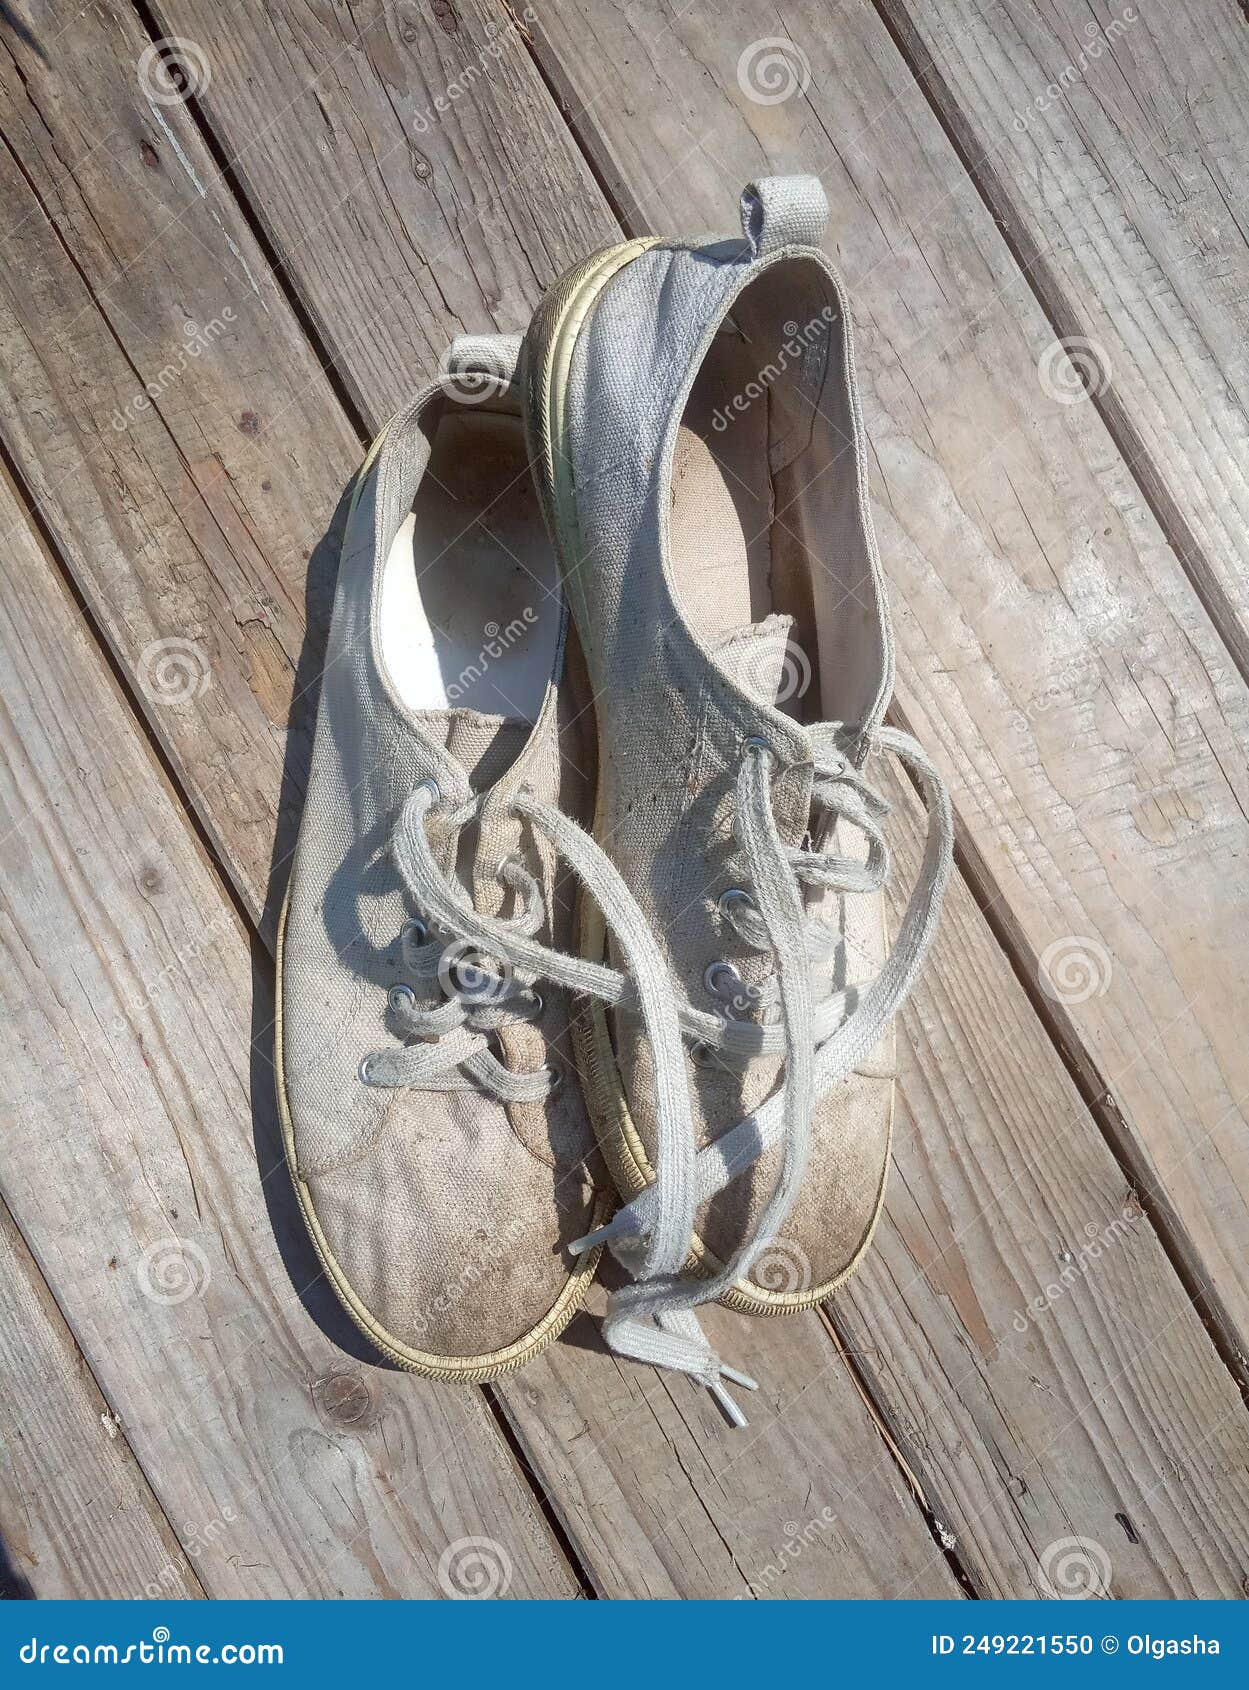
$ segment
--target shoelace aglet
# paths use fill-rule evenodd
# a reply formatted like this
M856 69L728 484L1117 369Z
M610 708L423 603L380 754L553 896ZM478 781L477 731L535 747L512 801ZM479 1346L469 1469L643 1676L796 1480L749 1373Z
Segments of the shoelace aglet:
M627 1226L627 1219L625 1211L621 1210L606 1224L571 1242L567 1247L571 1255L579 1256L592 1250L618 1236Z
M759 1384L754 1378L722 1362L719 1369L720 1374L745 1389L754 1391L759 1389Z
M720 1381L719 1376L712 1376L703 1380L732 1426L737 1429L746 1429L749 1424L748 1418L733 1397Z

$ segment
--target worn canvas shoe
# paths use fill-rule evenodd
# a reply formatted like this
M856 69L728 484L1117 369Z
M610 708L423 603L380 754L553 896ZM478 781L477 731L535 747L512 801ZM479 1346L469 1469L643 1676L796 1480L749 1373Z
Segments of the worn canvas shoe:
M572 900L557 869L553 832L579 837L572 819L592 805L594 745L579 734L566 657L566 610L526 457L514 375L519 338L457 341L444 375L387 425L358 476L347 521L306 802L280 940L277 1061L280 1113L297 1195L320 1258L343 1304L381 1351L406 1368L439 1377L479 1381L522 1364L561 1330L582 1302L596 1264L568 1246L609 1211L597 1193L592 1129L568 1045L568 981L587 991L580 964L557 954L572 947ZM566 980L536 989L548 955Z
M634 892L652 929L685 1041L675 1073L645 1035L626 995L612 1014L600 997L579 1020L578 1055L602 1147L626 1206L583 1245L609 1240L638 1280L614 1300L605 1331L617 1350L702 1376L739 1420L722 1380L743 1379L709 1351L692 1311L712 1296L760 1314L807 1308L850 1274L866 1248L882 1204L894 1097L891 1019L911 986L933 931L951 857L951 812L935 770L914 741L882 724L894 681L892 644L870 510L845 290L820 249L828 203L813 177L752 184L742 196L743 238L692 244L641 238L594 255L553 289L534 318L525 352L526 418L533 460L596 699L600 764L595 836ZM885 932L886 806L875 791L875 765L886 750L910 766L927 797L931 826L919 884L892 945ZM604 955L603 928L587 905L582 942L587 958Z

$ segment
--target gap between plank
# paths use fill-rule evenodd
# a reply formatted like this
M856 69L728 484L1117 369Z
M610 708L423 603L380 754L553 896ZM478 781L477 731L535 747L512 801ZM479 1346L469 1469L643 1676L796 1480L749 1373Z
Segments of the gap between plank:
M136 732L149 748L187 828L198 841L207 867L232 907L255 956L265 970L266 984L272 989L276 973L272 948L241 896L223 862L223 854L204 825L176 769L142 711L129 678L100 625L83 598L56 541L4 440L0 437L0 472L6 475L54 575L76 609L86 631L103 658ZM533 1504L542 1517L581 1597L594 1596L589 1574L494 1394L486 1385L477 1386L505 1447L511 1455L521 1486L531 1494ZM82 1362L83 1369L107 1405L107 1400L77 1341L54 1290L40 1271ZM135 1452L130 1450L140 1474L179 1546L180 1541ZM14 1216L14 1226L33 1262L29 1242Z
M1249 1364L1236 1321L1203 1275L1201 1255L1165 1192L1165 1173L1152 1170L1143 1147L1120 1113L1104 1074L1064 1009L1039 988L1039 960L1014 922L993 872L956 816L956 864L1094 1122L1146 1214L1167 1257L1247 1406L1249 1402ZM1059 284L1043 285L1049 274L1043 255L1012 226L1013 204L990 167L975 152L929 84L941 83L952 111L958 108L933 59L926 57L911 27L905 0L871 0L883 26L999 233L1040 309L1060 339L1080 332L1081 322L1063 306ZM1193 564L1204 555L1185 519L1160 488L1156 497L1137 465L1150 462L1146 448L1120 406L1087 387L1115 447L1239 672L1249 683L1249 651L1223 590Z
M271 271L275 283L298 323L348 420L363 443L371 437L364 413L271 240L224 148L220 144L197 97L188 93L183 104ZM493 1419L584 1597L597 1597L589 1567L583 1562L553 1500L532 1465L498 1391L488 1383L482 1389ZM597 167L577 130L568 102L549 77L530 39L524 20L506 0L500 2L573 142L617 221L626 230L640 220L637 206L631 217ZM913 1477L899 1459L897 1444L840 1343L836 1345L879 1433L926 1525L961 1586L972 1595L977 1594L969 1574L942 1542ZM200 824L195 808L167 758L160 758L181 807L192 820L218 879L230 883L229 853L220 848ZM138 19L155 45L166 39L147 0L131 0ZM133 716L151 739L146 720L120 666L110 661ZM70 582L72 592L96 643L107 646L107 638ZM232 900L240 910L248 933L259 939L267 956L268 948L260 929L234 896ZM62 563L59 572L69 581L68 570Z
M353 394L334 358L312 313L308 310L261 218L255 211L233 164L201 109L198 95L189 89L182 96L181 104L208 152L221 179L257 245L278 288L310 346L321 371L363 447L374 438L357 395ZM167 48L168 39L158 23L147 0L131 0L140 23L167 63L173 59Z
M956 813L955 863L999 948L1020 983L1048 1039L1073 1082L1093 1122L1145 1214L1175 1274L1244 1401L1249 1407L1249 1360L1241 1346L1238 1325L1204 1276L1200 1254L1169 1200L1142 1147L1115 1104L1113 1093L1090 1051L1060 1005L1048 999L1038 986L1039 961L1011 919L1001 889ZM1186 521L1160 488L1156 496L1138 472L1138 462L1148 462L1146 450L1120 407L1089 391L1114 444L1233 660L1249 683L1249 644L1228 635L1238 624L1218 583L1203 582L1193 560L1203 555ZM924 63L895 14L908 20L904 0L871 0L883 27L930 108L1048 321L1059 335L1066 333L1048 296L1032 277L1035 270L1046 273L1041 252L1030 253L1008 225L1010 202L1003 193L999 206L983 184L973 154L932 96L924 78L936 75L934 62ZM547 65L508 0L500 0L606 202L628 237L652 232L624 183L607 180L581 130L575 99L558 77L558 65ZM873 1402L859 1369L845 1358L895 1460L899 1453L883 1409ZM960 1582L973 1589L971 1575L949 1556ZM890 714L903 728L908 725L895 701ZM933 1525L929 1506L917 1495L918 1506ZM900 1468L913 1490L915 1481L901 1461ZM1073 316L1069 332L1077 333L1081 325ZM829 1333L844 1351L831 1324ZM1249 0L1240 1L1249 17Z
M1082 338L1083 323L1044 255L1015 215L1014 201L986 156L974 144L969 127L960 124L957 99L919 39L905 0L872 0L875 12L998 231L1040 309L1060 341ZM1249 684L1249 637L1237 608L1206 563L1207 552L1161 480L1148 473L1154 459L1124 406L1116 398L1113 382L1100 387L1081 370L1080 378L1130 476L1242 678ZM1249 20L1249 0L1239 1Z
M99 1400L114 1418L115 1426L142 1485L158 1515L164 1522L181 1558L186 1561L185 1550L171 1518L130 1442L124 1422L116 1412L79 1341L55 1288L47 1277L17 1216L1 1194L0 1209L11 1224L12 1231L26 1257L30 1270L46 1290L49 1303L55 1309L76 1358L79 1370ZM102 650L109 669L117 682L118 670L112 655L91 623L51 541L45 524L34 508L30 493L13 464L4 441L0 438L0 475L6 479L25 514L36 542L44 553L51 573L65 585L90 629L95 644ZM207 1599L207 1593L193 1568L188 1563L184 1570L202 1598ZM127 704L133 715L133 705L127 696ZM163 768L166 760L159 758Z

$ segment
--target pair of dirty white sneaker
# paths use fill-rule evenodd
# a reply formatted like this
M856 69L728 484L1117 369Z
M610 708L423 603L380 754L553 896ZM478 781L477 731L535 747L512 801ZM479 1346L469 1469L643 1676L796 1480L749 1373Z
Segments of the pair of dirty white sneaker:
M872 525L846 294L820 249L828 206L816 179L761 180L742 194L743 238L696 242L636 239L593 255L550 291L526 336L457 340L442 374L385 428L356 480L346 528L306 804L281 935L277 1081L287 1152L306 1223L338 1296L379 1349L400 1365L440 1379L483 1380L525 1363L557 1335L584 1302L605 1244L627 1271L609 1297L602 1331L615 1352L693 1375L743 1424L735 1393L756 1383L713 1352L696 1314L711 1299L760 1315L810 1307L844 1281L866 1249L882 1204L894 1101L893 1022L932 936L952 854L950 809L934 768L913 740L882 723L894 681L892 646ZM918 880L892 939L886 932L887 808L878 791L882 752L908 765L928 803L929 833Z

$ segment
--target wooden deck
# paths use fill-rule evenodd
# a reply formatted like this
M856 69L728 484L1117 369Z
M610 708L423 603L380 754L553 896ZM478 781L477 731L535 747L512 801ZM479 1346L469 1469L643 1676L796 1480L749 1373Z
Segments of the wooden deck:
M1091 1580L1116 1597L1242 1597L1249 1572L1249 468L1249 24L1232 0L797 0L791 5L536 0L524 13L493 0L14 0L0 6L0 665L0 1072L0 1584L10 1596L439 1596L475 1537L508 1597L1024 1597ZM823 1312L780 1323L712 1316L765 1389L734 1434L704 1392L605 1354L587 1318L525 1372L484 1389L442 1388L377 1364L320 1281L282 1166L271 1070L274 918L300 808L340 499L366 440L462 329L515 329L566 265L623 230L732 229L742 181L797 168L821 174L833 208L830 243L855 299L880 535L899 641L898 715L937 756L958 808L960 863L932 964L902 1019L903 1080L889 1207L867 1266ZM917 860L917 802L896 786L901 879ZM177 37L188 86L182 99L149 47Z

